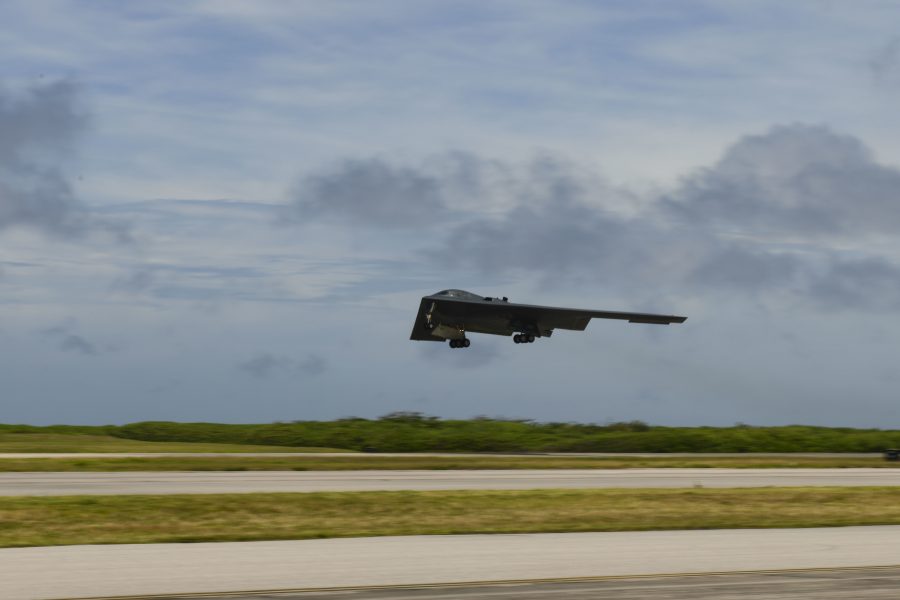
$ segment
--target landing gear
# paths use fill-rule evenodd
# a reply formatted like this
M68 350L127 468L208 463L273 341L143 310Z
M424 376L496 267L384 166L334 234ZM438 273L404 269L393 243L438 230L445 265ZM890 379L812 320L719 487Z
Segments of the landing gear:
M523 343L533 343L535 340L535 335L531 333L524 333L520 334L514 334L513 339L514 343L518 344Z
M452 339L448 342L451 348L466 348L470 346L470 340L466 338L460 339Z

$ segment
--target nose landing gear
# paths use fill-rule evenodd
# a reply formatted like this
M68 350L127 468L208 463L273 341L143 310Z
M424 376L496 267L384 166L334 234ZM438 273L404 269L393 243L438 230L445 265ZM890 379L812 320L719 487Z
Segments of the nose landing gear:
M466 348L470 346L470 340L467 338L463 338L461 339L451 339L449 342L449 346L452 348Z
M514 343L518 344L523 343L532 343L536 340L534 334L530 333L524 333L520 334L514 334L513 339Z

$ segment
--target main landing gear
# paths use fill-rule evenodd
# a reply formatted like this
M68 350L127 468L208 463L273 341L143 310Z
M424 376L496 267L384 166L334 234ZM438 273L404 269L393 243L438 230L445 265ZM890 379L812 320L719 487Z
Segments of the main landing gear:
M531 333L524 333L520 334L514 334L513 339L514 343L518 344L523 343L533 343L535 340L535 335Z
M451 348L466 348L470 346L470 340L466 338L460 339L452 339L448 342Z

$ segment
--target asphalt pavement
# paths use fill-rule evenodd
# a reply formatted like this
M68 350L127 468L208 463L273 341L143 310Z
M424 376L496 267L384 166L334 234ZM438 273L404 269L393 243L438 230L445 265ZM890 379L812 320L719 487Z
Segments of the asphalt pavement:
M606 578L591 580L540 583L518 582L501 584L424 587L395 587L332 591L292 592L278 594L260 593L228 595L230 600L460 600L489 598L499 600L527 598L531 600L660 600L717 600L730 599L759 600L896 600L900 589L900 567L883 569L849 569L703 575L630 578ZM178 600L210 600L210 596L180 596Z
M900 469L865 468L857 469L666 469L457 470L397 471L267 471L225 472L46 472L0 473L0 496L110 494L204 494L227 493L403 490L511 490L551 488L723 488L785 486L900 486Z

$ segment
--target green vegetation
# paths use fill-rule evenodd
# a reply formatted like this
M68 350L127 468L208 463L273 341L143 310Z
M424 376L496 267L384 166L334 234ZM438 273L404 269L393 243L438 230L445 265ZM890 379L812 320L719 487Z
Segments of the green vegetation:
M395 456L350 454L338 457L314 455L295 457L275 457L241 456L237 454L232 456L200 457L128 457L30 458L0 459L0 472L121 471L270 471L403 470L499 469L615 469L638 468L844 468L859 467L882 468L900 468L900 462L887 462L880 458L807 457L803 456L788 458L747 456L743 457L654 457L648 458L636 457L520 456L458 456L440 457L418 456Z
M96 434L48 432L12 433L0 430L0 452L11 453L84 453L129 452L187 452L243 453L252 452L341 452L345 450L321 448L286 448L282 446L272 446L239 444L182 442L160 442L135 440Z
M71 435L76 434L101 436L110 434L118 428L114 425L92 426L56 425L44 426L0 424L0 435L11 433L34 433L57 434Z
M704 489L678 490L558 490L459 492L384 492L141 496L87 496L0 498L0 546L263 540L430 534L566 532L683 529L804 527L900 524L900 488L763 488L734 490Z
M158 442L237 444L289 447L343 448L348 450L386 452L717 452L880 452L889 447L900 447L900 430L833 428L805 426L759 427L740 425L729 427L673 427L651 426L641 422L616 423L604 425L568 423L539 423L531 421L478 418L466 420L446 420L414 413L394 413L374 420L349 418L325 422L311 421L265 424L240 424L144 422L118 426L79 427L59 426L44 428L29 426L0 425L0 432L28 434L45 433L106 435L124 439Z

